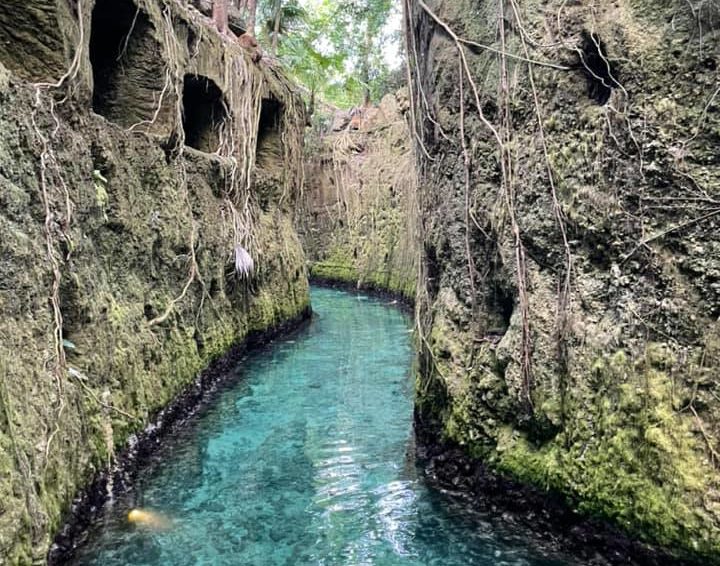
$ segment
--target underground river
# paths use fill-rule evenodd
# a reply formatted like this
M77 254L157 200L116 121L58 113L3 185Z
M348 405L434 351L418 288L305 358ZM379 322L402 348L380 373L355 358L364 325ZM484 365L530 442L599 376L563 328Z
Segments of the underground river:
M306 329L244 359L211 404L163 446L141 474L133 490L113 503L91 529L88 540L73 563L103 565L399 565L564 565L572 562L547 558L512 531L476 515L462 503L426 485L415 461L412 432L413 402L411 320L399 310L379 300L316 287L312 291L315 318ZM165 524L153 529L129 524L127 514L133 507L148 508L164 518Z

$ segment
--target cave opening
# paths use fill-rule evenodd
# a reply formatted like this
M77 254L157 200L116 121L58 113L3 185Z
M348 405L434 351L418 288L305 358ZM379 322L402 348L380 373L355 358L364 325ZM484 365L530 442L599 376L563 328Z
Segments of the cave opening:
M283 105L277 100L273 98L263 98L261 105L261 109L257 135L256 160L258 167L263 168L270 168L274 165L282 166L283 152L283 146L281 132L281 124L283 109Z
M485 298L487 317L487 331L489 334L504 335L510 325L511 319L515 309L515 295L506 282L493 278L489 282Z
M219 150L220 142L220 131L227 117L227 108L222 91L213 80L201 75L186 75L184 79L183 98L183 125L185 136L185 142L187 146L206 153L213 153Z
M588 96L599 105L604 106L609 101L613 88L619 87L618 79L618 72L615 64L609 58L605 44L597 34L583 30L581 35L582 40L579 52L580 64L588 83Z
M163 122L158 107L164 84L164 65L159 42L154 38L154 28L147 15L131 0L97 0L93 11L90 44L90 59L92 66L94 87L92 103L94 112L126 128L142 122L150 122L154 116L159 124Z

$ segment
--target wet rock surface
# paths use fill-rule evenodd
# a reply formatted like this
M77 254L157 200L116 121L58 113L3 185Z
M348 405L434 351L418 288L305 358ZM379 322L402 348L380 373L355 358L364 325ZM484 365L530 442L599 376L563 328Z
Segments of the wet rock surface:
M194 382L179 395L142 431L131 436L126 446L116 457L111 469L104 470L94 478L93 482L73 501L69 518L56 535L46 560L50 566L71 563L77 548L87 541L88 527L98 518L109 501L121 497L125 492L133 487L138 474L153 458L158 446L174 433L182 429L187 422L214 399L216 391L230 376L247 353L264 347L280 336L287 340L309 323L313 312L308 308L294 319L286 321L269 329L250 334L243 343L236 346L201 372ZM224 506L219 502L214 502L212 511L222 513Z
M551 554L560 553L570 556L584 564L596 566L616 565L659 566L700 566L704 560L682 559L632 539L608 522L598 521L578 513L560 493L547 492L500 475L481 461L469 457L466 450L451 441L443 441L437 423L431 423L415 418L416 454L418 462L430 484L452 497L463 501L492 523L511 527L533 544Z

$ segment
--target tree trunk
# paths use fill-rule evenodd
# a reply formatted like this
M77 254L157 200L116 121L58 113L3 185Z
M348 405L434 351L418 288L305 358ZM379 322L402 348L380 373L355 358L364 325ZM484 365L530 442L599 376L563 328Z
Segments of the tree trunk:
M277 0L276 6L273 35L271 48L273 56L277 56L281 20L282 10L282 0Z
M227 33L228 27L228 0L214 0L213 3L213 15L212 15L214 23L220 33L223 34Z
M315 111L315 99L316 95L315 88L314 85L311 91L310 99L307 111L308 118L312 117L314 115Z
M255 37L256 17L256 0L247 0L246 4L247 8L247 33Z
M364 95L363 106L368 108L371 104L371 92L370 88L371 72L371 60L374 38L370 28L370 24L366 23L365 44L363 47L361 71L361 79L364 84Z

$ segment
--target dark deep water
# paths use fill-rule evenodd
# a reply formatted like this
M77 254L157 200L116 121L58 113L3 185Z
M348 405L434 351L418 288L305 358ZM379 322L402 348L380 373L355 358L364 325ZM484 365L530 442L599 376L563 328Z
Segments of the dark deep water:
M316 318L306 330L244 360L215 402L165 445L128 495L113 504L95 526L75 563L103 565L443 565L562 565L570 562L545 559L514 533L502 531L455 500L428 487L416 467L412 439L411 320L398 310L377 300L333 290L314 288L312 294ZM136 506L162 513L172 522L167 530L154 530L128 524L127 510Z

